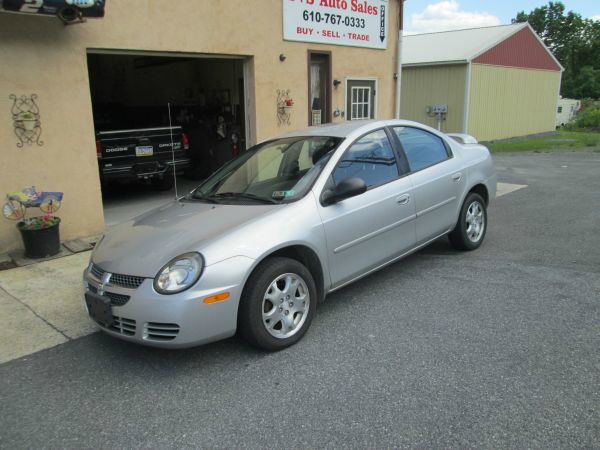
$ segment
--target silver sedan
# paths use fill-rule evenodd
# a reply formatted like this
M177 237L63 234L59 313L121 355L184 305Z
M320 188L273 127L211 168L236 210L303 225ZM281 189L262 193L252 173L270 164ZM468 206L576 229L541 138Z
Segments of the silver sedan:
M144 214L108 232L96 247L84 275L85 301L89 314L105 332L120 339L160 347L187 347L219 340L238 333L250 343L268 350L280 349L296 343L308 331L318 305L327 295L447 235L458 250L474 250L482 244L487 230L487 206L496 193L496 177L489 151L465 134L451 137L415 122L392 120L387 121L360 121L302 129L257 145L224 166L188 195Z

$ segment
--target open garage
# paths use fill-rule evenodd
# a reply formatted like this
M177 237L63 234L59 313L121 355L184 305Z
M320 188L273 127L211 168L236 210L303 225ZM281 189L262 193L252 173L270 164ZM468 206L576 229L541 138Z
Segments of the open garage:
M244 59L231 57L216 58L193 55L115 52L104 50L91 50L87 56L97 152L106 224L110 225L129 218L152 205L163 201L174 195L174 183L176 175L179 193L189 190L218 167L238 154L245 146L246 115L244 109Z

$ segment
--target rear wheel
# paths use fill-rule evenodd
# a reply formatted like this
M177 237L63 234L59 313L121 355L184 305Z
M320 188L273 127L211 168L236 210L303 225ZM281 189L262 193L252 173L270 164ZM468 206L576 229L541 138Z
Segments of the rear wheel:
M485 202L479 194L473 192L468 194L462 206L459 218L455 228L449 235L450 242L456 249L463 250L473 250L479 247L483 241L487 230L487 212Z
M306 267L297 261L289 258L274 257L266 260L257 267L246 283L239 308L238 328L242 337L253 345L266 350L279 350L294 344L299 341L309 328L315 313L317 296L315 283L312 276Z

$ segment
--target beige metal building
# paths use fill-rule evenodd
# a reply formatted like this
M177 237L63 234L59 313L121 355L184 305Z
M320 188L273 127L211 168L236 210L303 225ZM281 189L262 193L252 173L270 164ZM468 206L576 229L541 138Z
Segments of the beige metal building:
M422 122L449 132L465 132L483 141L529 135L554 130L557 101L563 68L527 23L407 36L403 38L402 63L401 117Z
M246 147L274 135L313 124L365 118L393 118L395 110L398 40L401 12L401 0L368 0L341 2L300 2L292 0L181 0L166 2L143 0L106 0L104 17L65 26L56 16L42 18L44 0L27 1L15 0L3 4L33 14L16 14L0 10L0 196L34 184L39 190L65 192L60 215L62 240L101 233L104 229L101 186L99 180L95 135L107 114L143 114L159 109L164 117L167 101L176 107L174 120L183 123L190 110L216 121L216 115L224 115L241 127ZM39 111L37 131L25 130L15 110L15 101L33 99ZM0 218L0 254L22 246L15 223ZM281 108L284 99L294 100L291 108ZM76 19L71 9L64 15Z

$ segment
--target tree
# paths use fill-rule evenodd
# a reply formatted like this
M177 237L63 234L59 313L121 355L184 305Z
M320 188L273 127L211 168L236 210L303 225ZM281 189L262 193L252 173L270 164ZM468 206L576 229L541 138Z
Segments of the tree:
M600 21L582 18L580 14L570 11L565 14L565 7L563 3L550 1L547 5L536 8L528 14L521 10L512 21L513 23L528 22L564 67L563 80L561 88L561 94L566 97L581 98L585 97L600 98Z

